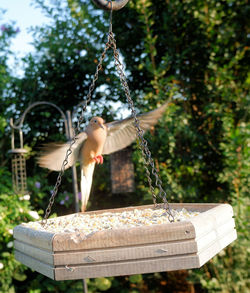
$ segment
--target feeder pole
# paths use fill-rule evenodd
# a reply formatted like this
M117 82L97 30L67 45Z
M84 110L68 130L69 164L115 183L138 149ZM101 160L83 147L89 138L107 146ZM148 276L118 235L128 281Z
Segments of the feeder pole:
M78 188L77 179L77 173L75 164L71 167L72 171L72 176L73 190L75 198L75 211L76 213L80 211L79 206ZM67 125L68 127L68 132L69 136L68 139L71 140L74 136L74 132L72 124L72 120L71 113L68 109L66 112ZM83 287L83 291L84 293L88 293L88 288L87 283L85 279L82 279ZM73 115L74 117L74 113L73 111Z
M78 191L77 176L77 172L75 164L71 167L72 171L72 179L73 189L75 200L75 211L76 213L79 212L79 202ZM68 129L68 137L67 137L70 141L74 136L72 124L71 112L68 109L66 112L67 125Z

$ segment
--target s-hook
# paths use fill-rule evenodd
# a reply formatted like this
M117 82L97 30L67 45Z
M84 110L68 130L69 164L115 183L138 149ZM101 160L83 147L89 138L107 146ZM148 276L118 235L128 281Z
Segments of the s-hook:
M107 0L92 0L98 7L103 9L106 10L119 10L123 8L127 3L130 0L120 0L112 1L112 5L111 6L111 1Z

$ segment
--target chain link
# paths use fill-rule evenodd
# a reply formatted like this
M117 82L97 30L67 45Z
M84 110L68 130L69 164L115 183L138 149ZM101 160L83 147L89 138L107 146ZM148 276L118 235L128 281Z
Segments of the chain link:
M60 171L57 178L48 206L45 212L45 215L42 221L42 225L44 226L47 224L47 220L51 212L52 207L60 185L62 180L62 177L65 171L65 168L68 163L68 159L72 152L72 147L75 143L77 139L77 134L79 134L81 130L81 124L84 119L84 113L86 110L87 106L91 100L92 94L95 88L95 84L99 76L99 72L102 68L102 64L108 49L112 47L115 61L115 65L123 88L133 117L140 148L142 153L144 166L146 174L155 207L158 206L157 201L157 196L163 201L164 209L165 207L170 222L174 222L174 217L172 213L168 202L166 193L162 187L162 182L159 176L150 152L147 142L143 136L143 130L141 129L139 120L138 120L133 101L131 98L130 92L126 77L124 71L124 65L121 63L118 51L116 45L116 41L113 34L112 29L112 8L110 14L110 20L108 38L105 48L101 56L95 72L94 77L90 86L85 103L81 108L81 112L79 117L77 120L77 126L73 128L73 137L71 141L64 160ZM155 189L153 186L150 172L149 168L151 167L151 174L155 176L155 184L159 189L158 195L156 195Z

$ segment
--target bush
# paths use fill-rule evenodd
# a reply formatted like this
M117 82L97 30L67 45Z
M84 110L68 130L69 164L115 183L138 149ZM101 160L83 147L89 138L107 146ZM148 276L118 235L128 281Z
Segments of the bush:
M25 222L36 219L35 218L39 217L37 212L32 211L30 204L28 195L17 195L12 192L11 183L11 175L5 168L0 168L1 183L0 186L0 233L1 237L0 252L0 288L1 292L15 292L13 281L24 281L27 277L25 273L26 268L14 259L13 242L13 231L14 227L22 222Z

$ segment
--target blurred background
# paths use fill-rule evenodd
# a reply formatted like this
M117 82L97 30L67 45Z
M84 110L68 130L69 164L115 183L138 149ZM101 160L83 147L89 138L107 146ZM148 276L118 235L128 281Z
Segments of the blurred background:
M170 202L230 203L234 209L238 239L200 269L110 278L100 278L87 280L89 292L227 292L249 292L248 262L249 244L248 228L249 218L249 87L250 83L249 66L249 6L245 0L157 0L130 0L126 7L113 13L113 28L126 73L133 100L138 113L153 110L169 99L173 100L159 123L145 135ZM14 260L13 247L13 228L20 223L42 218L58 174L37 166L36 157L42 144L54 141L66 141L63 119L55 108L44 105L33 108L26 116L22 130L24 143L27 175L27 192L18 194L13 191L11 168L11 134L10 119L17 121L28 106L35 102L44 101L56 104L63 112L72 111L85 99L99 59L107 39L109 24L109 13L97 8L90 0L44 0L1 1L0 12L0 218L0 293L83 292L82 281L55 282L29 269ZM105 156L103 165L96 167L88 210L122 207L152 203L152 197L146 180L141 154L135 142L129 156L135 183L130 192L113 192L110 156ZM109 121L129 116L130 112L113 61L112 51L108 52L90 104L84 116L82 128L91 116L98 115ZM67 170L52 210L53 216L73 213L75 209L71 172ZM77 120L79 111L75 110L74 124Z

